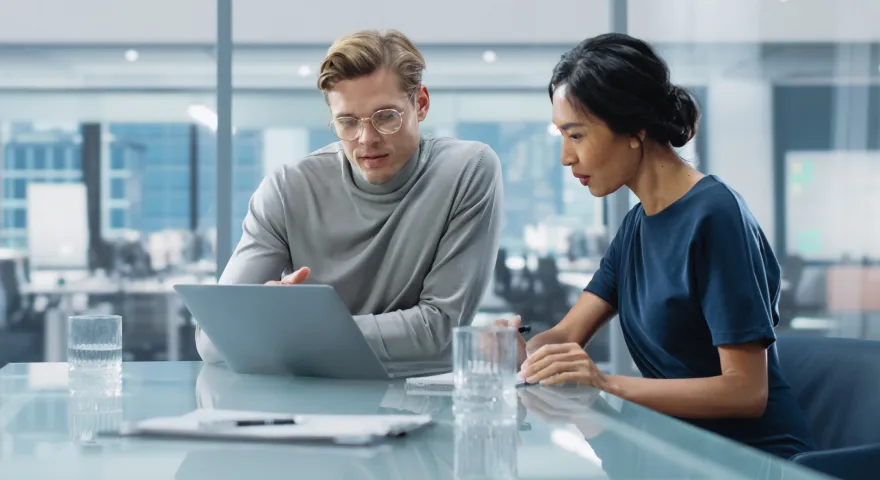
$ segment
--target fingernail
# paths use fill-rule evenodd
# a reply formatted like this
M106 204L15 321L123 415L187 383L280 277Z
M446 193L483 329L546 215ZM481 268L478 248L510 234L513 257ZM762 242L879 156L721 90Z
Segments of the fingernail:
M535 383L535 377L529 377L525 380L529 383Z

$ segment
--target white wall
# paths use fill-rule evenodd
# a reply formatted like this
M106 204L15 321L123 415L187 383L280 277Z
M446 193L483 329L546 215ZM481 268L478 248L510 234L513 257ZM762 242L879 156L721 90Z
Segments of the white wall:
M875 41L880 39L880 1L871 0L629 0L629 23L630 33L650 41L687 42L744 42L765 41L769 42L860 41Z
M380 27L401 29L417 43L570 43L608 30L609 14L607 0L556 0L550 5L538 0L447 0L435 2L337 0L325 6L319 2L276 0L233 0L235 41L245 43L328 43L337 37L355 30ZM0 4L0 42L77 43L211 43L215 40L216 20L216 0L3 0Z
M358 0L334 0L332 10L318 2L279 0L234 0L234 33L237 43L328 43L342 34L362 28L391 27L401 29L419 43L461 44L466 43L567 44L609 30L609 0L556 0L548 4L542 0L454 0L410 2L405 0L385 0L369 2ZM629 0L629 22L632 33L653 41L729 42L734 41L859 41L880 39L880 0ZM215 36L216 0L1 0L0 5L0 43L213 43Z
M761 81L718 79L709 84L705 123L707 128L709 172L718 176L743 196L772 246L775 240L773 156L772 87L768 83Z

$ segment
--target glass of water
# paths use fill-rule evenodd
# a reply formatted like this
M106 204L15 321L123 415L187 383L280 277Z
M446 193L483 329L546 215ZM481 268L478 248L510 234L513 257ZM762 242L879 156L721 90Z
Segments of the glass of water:
M517 399L516 391L517 373L516 369L517 349L517 330L511 327L494 326L490 327L456 327L453 333L453 377L454 381L453 406L455 412L465 414L516 415Z
M106 395L117 395L121 393L122 379L122 318L117 315L85 315L68 317L68 348L69 386L72 392L86 391Z

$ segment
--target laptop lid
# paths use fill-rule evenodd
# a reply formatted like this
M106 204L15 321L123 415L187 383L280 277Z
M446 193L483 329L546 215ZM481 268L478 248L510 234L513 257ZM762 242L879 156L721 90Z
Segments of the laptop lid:
M278 374L347 379L388 379L389 375L369 345L347 309L330 285L178 285L174 287L198 323L223 357L228 367L237 373Z

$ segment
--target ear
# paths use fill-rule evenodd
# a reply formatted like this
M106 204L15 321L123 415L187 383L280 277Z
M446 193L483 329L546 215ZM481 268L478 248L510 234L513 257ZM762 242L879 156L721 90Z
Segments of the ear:
M643 145L646 137L646 131L643 129L638 132L634 135L632 137L630 141L630 149L634 149L638 148Z
M425 85L421 85L418 93L416 96L416 106L417 118L419 122L423 121L426 117L430 106L430 96L427 88Z

